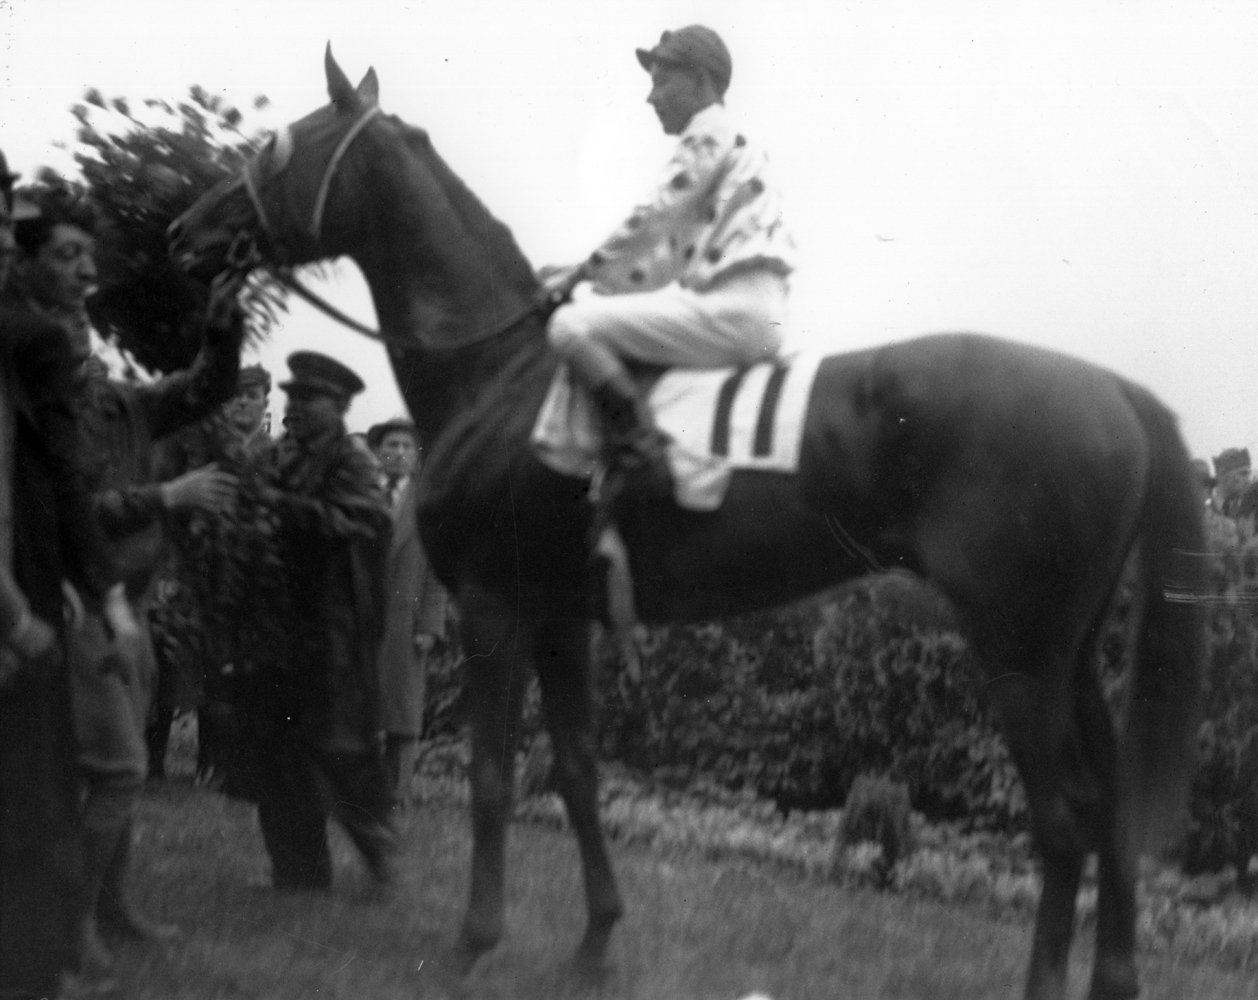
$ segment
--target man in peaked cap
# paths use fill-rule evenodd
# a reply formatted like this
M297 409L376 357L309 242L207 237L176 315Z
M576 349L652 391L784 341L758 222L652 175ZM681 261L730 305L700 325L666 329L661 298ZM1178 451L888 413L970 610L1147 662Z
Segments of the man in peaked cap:
M741 366L774 357L781 344L788 285L795 254L766 156L736 128L723 103L733 73L729 51L715 31L699 24L664 32L655 47L635 50L639 62L652 78L648 98L666 134L679 136L679 144L659 184L616 231L579 266L552 270L544 283L551 302L564 302L579 283L591 280L597 293L557 309L549 324L550 341L590 391L605 421L613 463L640 480L652 492L669 492L663 437L654 427L622 359L657 365L692 367Z
M352 369L325 355L302 350L287 359L293 377L280 385L289 394L284 423L288 434L278 443L273 479L262 495L277 515L288 584L286 607L293 643L287 670L281 665L258 687L258 721L265 750L258 755L266 770L257 793L260 822L273 869L272 879L275 889L327 890L333 877L325 820L335 813L359 849L373 877L382 885L391 881L396 843L378 738L380 727L376 657L384 625L384 562L390 539L390 512L374 474L371 457L349 439L343 420L352 397L365 388Z

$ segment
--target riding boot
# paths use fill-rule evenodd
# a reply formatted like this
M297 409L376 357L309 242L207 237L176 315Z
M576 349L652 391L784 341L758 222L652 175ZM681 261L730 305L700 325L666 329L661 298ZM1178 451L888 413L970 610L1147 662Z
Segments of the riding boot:
M673 498L673 485L667 459L667 436L656 427L650 412L629 375L624 372L604 381L592 390L592 396L604 420L612 463L636 489L654 497Z
M106 869L97 905L97 916L108 929L122 936L141 941L164 943L177 938L181 932L177 926L152 921L137 910L129 892L133 823L129 818L122 830Z

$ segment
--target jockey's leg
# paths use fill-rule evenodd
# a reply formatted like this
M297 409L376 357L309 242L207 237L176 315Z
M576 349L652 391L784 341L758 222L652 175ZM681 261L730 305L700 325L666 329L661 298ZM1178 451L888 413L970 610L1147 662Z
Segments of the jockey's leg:
M672 493L663 454L664 439L656 429L621 358L666 366L705 367L744 365L773 357L781 343L781 321L785 311L786 284L778 275L748 271L725 280L709 291L699 292L674 284L649 292L612 296L589 295L558 310L550 320L550 341L590 392L606 422L617 463L633 474L646 473L652 492Z
M697 368L745 365L775 357L781 343L785 314L786 282L772 273L751 271L731 276L702 293L673 283L655 291L611 296L587 295L557 310L551 320L549 332L552 345L565 357L575 341L594 341L616 356L651 364Z

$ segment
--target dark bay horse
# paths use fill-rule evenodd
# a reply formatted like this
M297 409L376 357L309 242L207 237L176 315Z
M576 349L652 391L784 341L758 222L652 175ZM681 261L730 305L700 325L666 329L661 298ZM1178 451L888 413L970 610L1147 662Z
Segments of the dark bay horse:
M942 335L825 359L810 396L799 473L735 472L726 503L715 513L691 513L626 494L616 501L643 619L656 622L719 618L779 604L880 567L911 568L947 595L987 679L986 689L1025 782L1044 874L1025 994L1038 1000L1064 997L1076 897L1085 856L1098 854L1097 946L1090 994L1097 999L1136 995L1134 887L1139 849L1157 843L1182 800L1193 758L1204 631L1193 603L1167 599L1199 587L1196 554L1204 548L1199 490L1172 415L1148 392L1105 370L1043 350L975 335ZM540 677L558 782L580 848L589 919L577 956L581 967L599 967L623 907L600 826L591 714L590 637L599 586L587 546L591 512L584 482L555 474L532 457L527 438L557 362L547 346L536 278L510 235L435 152L425 132L379 113L375 73L354 88L327 52L329 103L281 131L238 179L212 190L172 227L172 246L187 266L207 275L253 254L284 265L349 254L365 274L399 384L427 445L420 523L425 546L462 608L470 712L473 853L469 901L455 956L469 967L503 932L504 849L525 670ZM1094 664L1099 631L1128 558L1137 559L1139 620L1128 708L1120 726L1110 720Z

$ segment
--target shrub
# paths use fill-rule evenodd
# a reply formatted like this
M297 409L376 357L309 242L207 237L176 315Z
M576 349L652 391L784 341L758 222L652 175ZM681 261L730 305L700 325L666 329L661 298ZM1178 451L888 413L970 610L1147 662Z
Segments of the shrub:
M880 845L882 874L884 878L898 861L909 856L913 852L910 799L907 786L882 776L868 774L858 777L852 785L844 809L837 836L839 846L854 847L863 842L872 842Z
M1016 769L981 700L978 677L943 599L911 577L894 574L865 581L851 589L829 611L817 639L819 660L834 674L837 699L835 711L843 758L842 773L849 783L862 771L872 769L906 783L914 806L935 819L966 819L983 826L1019 828L1026 821L1026 800Z
M1210 544L1215 554L1213 589L1225 599L1209 611L1209 650L1205 681L1205 719L1199 735L1199 769L1193 781L1188 829L1177 851L1186 872L1218 871L1232 865L1246 879L1249 860L1258 850L1258 624L1255 620L1255 608L1258 603L1258 542L1249 519L1234 521L1217 514L1209 514Z

